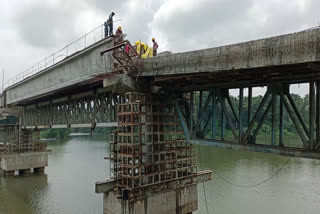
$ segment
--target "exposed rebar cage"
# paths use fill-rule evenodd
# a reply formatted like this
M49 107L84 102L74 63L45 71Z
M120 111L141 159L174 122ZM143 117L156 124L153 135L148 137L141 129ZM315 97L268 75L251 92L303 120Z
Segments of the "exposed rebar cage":
M4 133L0 135L3 136L8 136L4 139L1 139L0 149L0 153L3 154L11 154L18 153L46 151L46 143L44 142L40 142L40 130L36 129L37 130L31 130L23 129L19 130L19 125L14 125L16 126L11 126L3 127L2 126L0 130Z
M191 143L186 141L182 127L177 115L175 105L171 104L161 103L161 98L138 93L127 93L125 97L126 102L122 104L118 104L118 129L113 141L110 145L111 177L117 180L119 195L125 199L130 199L143 196L147 193L151 193L163 190L177 188L211 179L212 172L208 171L197 173L196 156L196 152L194 147Z

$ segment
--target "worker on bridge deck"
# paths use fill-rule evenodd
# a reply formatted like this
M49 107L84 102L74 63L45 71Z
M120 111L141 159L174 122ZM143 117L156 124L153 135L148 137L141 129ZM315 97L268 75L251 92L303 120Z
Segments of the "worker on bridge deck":
M104 30L105 34L105 38L108 37L108 30L109 26L110 22L109 24L109 19L106 19L108 20L104 22L104 28L105 26Z
M109 17L109 36L113 35L113 17L115 14L116 13L112 12Z
M153 56L156 56L157 54L158 44L155 40L155 38L152 38L153 46Z
M121 26L119 26L117 30L115 35L117 39L122 40L123 38L123 34Z

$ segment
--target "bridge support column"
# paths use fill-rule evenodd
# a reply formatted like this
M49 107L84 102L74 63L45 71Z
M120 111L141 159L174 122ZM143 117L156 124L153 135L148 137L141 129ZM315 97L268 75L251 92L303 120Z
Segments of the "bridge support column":
M187 104L179 99L168 99L168 97L155 95L154 96L138 93L127 93L125 98L126 102L118 105L118 127L113 140L110 144L110 148L111 172L110 176L113 180L106 182L100 182L96 183L96 193L104 193L104 214L114 214L118 213L129 214L169 214L173 213L182 214L191 213L197 210L198 206L197 184L211 179L212 172L208 170L200 172L197 171L195 147L190 143L187 119L185 117L189 116ZM210 95L201 111L201 115L211 99ZM195 127L200 127L200 119ZM113 183L116 188L112 188Z
M130 201L128 200L125 201L117 198L117 194L113 191L104 193L103 200L103 213L106 214L137 214L135 213L144 214L186 214L194 212L198 209L198 196L197 185L194 185L168 191L160 192L153 195Z

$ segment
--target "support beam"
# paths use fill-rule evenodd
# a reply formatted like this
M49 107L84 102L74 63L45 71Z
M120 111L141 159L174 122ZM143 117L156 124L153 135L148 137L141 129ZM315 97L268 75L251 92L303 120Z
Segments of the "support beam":
M229 95L229 92L226 96L228 104L229 104L231 110L236 121L236 124L239 124L239 119L238 118L235 110L233 104Z
M315 86L315 82L313 81L312 80L309 84L309 149L314 150L315 148L314 140L315 122Z
M200 91L199 94L199 108L197 114L197 123L201 124L200 117L202 110L202 105L203 95L203 91ZM194 128L193 132L197 132L197 128L195 126L195 130ZM200 128L201 130L201 125Z
M251 119L252 109L252 87L249 87L248 90L248 113L247 126L249 127ZM249 134L250 136L250 133Z
M190 142L190 135L189 130L187 126L187 124L184 117L183 116L178 100L176 100L175 104L176 110L178 114L179 119L181 123L185 136L187 141Z
M193 104L194 98L194 92L192 92L194 91L190 92L190 106L189 110L190 108L189 121L189 128L191 134L193 131L193 118L194 104L193 106L194 102Z
M244 136L242 141L244 142L242 143L246 143L247 138L248 140L249 134L254 126L256 121L257 121L258 117L269 97L270 93L271 93L269 89L268 89L265 94L255 114L252 119L248 128Z
M239 143L242 143L243 131L243 88L240 88L239 101Z
M297 117L299 122L300 122L302 127L303 127L303 131L304 130L306 135L309 137L309 131L299 111L298 110L297 106L296 106L292 97L290 94L291 93L284 93L286 94L289 101Z
M296 117L293 110L290 107L290 105L287 99L284 94L280 89L279 91L280 97L290 117L293 122L300 137L303 142L304 146L304 148L308 149L308 143L303 131L299 125L299 121Z
M216 134L216 128L217 112L217 103L216 98L214 95L212 98L212 108L213 112L212 117L212 139L215 140Z
M272 122L272 126L271 141L271 145L274 146L276 145L276 108L277 102L276 103L277 99L274 87L272 90L273 91L272 96L272 118L271 116Z
M268 113L269 112L272 105L272 101L270 101L267 107L267 108L264 113L260 121L259 122L257 127L253 134L253 137L251 138L255 139L259 132L265 120Z
M210 91L209 95L206 100L205 104L202 109L202 110L199 115L198 120L195 126L195 130L194 128L192 135L191 136L192 139L194 137L199 127L200 127L200 134L202 129L201 128L202 120L206 111L207 111L208 105L211 100L211 99L213 95L213 91Z
M280 113L279 118L279 146L282 147L284 146L284 135L283 131L284 127L284 111L283 106L284 108L282 100L280 98L280 108L279 115Z
M316 150L318 150L320 146L320 83L318 80L316 83L316 140L315 147L316 145Z
M221 118L221 140L225 140L225 118L224 113L222 109L222 106L221 108L221 112L220 110ZM223 101L224 103L224 98Z
M215 91L221 106L222 110L224 114L227 119L229 125L234 136L235 140L238 140L238 137L236 133L236 130L233 123L230 115L226 108L225 104L224 99L222 96L221 92L218 89L216 90Z

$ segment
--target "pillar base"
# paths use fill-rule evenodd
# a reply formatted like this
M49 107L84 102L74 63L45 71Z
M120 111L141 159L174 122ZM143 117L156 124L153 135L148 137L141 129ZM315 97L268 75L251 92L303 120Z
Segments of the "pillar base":
M31 170L29 169L21 169L23 170L19 170L19 175L22 176L26 176L30 175Z
M5 177L14 176L15 175L15 171L7 171L3 170L4 174Z
M116 192L112 191L105 193L104 192L103 203L104 214L116 214L120 213L125 214L137 214L135 213L144 214L190 214L198 209L198 198L197 185L193 185L177 189L158 193L143 198L130 201L121 199L117 199L117 195Z
M45 167L40 167L38 168L34 168L34 173L40 175L46 174L45 173Z

